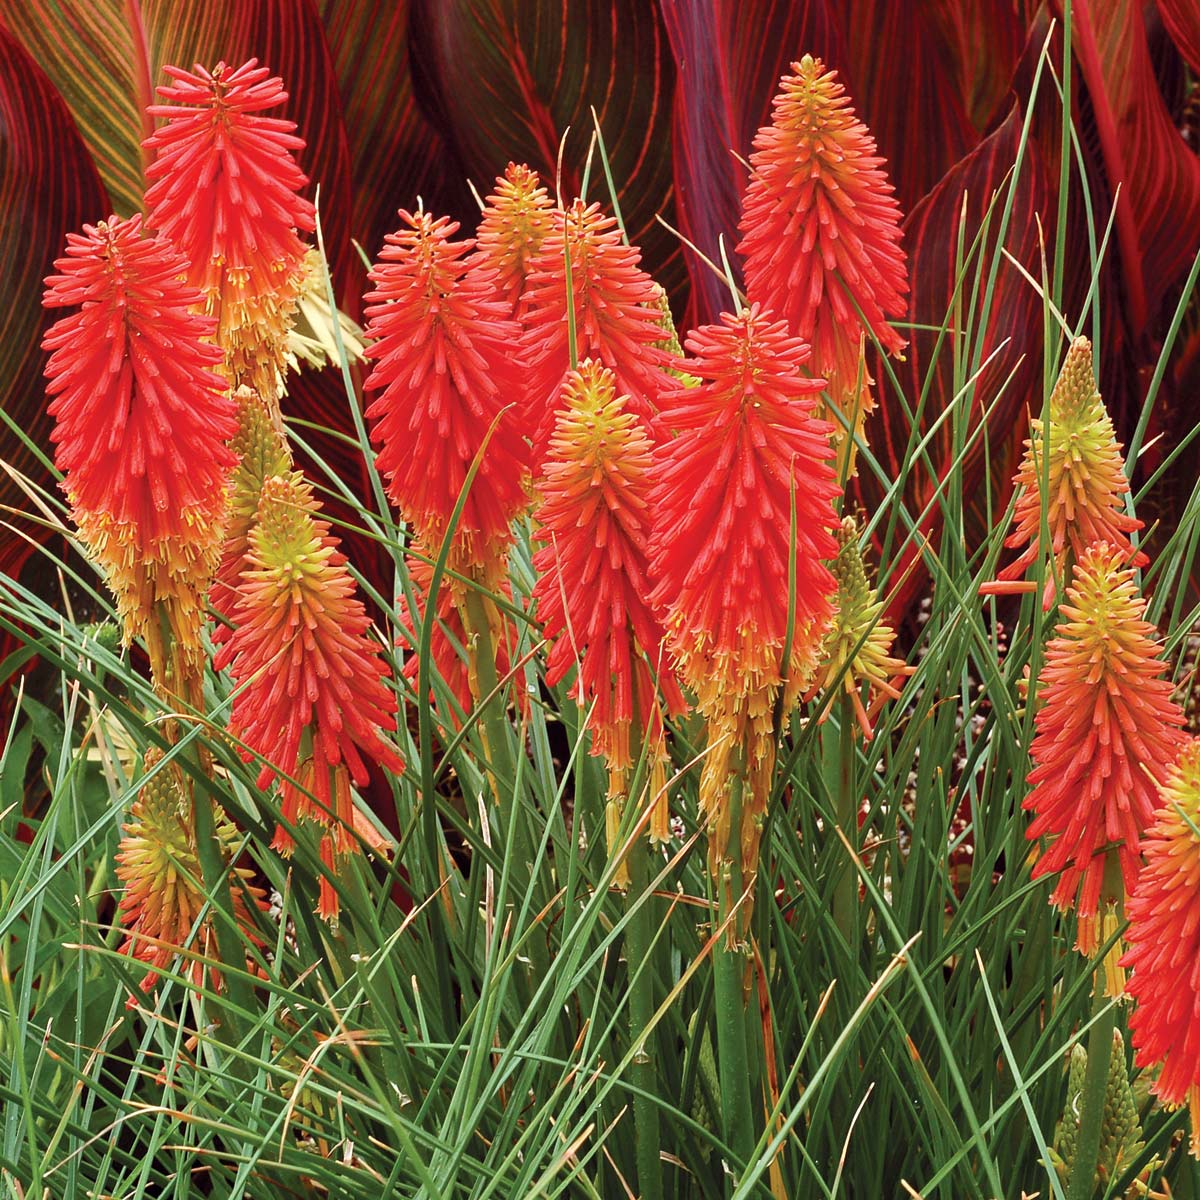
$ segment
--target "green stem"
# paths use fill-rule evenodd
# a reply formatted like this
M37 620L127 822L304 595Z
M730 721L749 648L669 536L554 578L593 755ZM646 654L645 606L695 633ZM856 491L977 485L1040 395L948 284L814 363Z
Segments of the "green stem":
M655 973L652 958L652 900L648 893L650 848L645 837L639 837L631 848L627 861L630 879L626 902L630 914L627 929L627 966L630 977L630 1033L635 1052L630 1072L631 1082L637 1088L633 1100L639 1191L641 1200L663 1200L658 1104L653 1099L659 1092L654 1052L650 1042L655 1005L654 989Z
M1094 978L1093 1023L1089 1032L1076 1152L1071 1174L1068 1200L1090 1200L1095 1190L1095 1180L1103 1133L1103 1115L1117 1013L1117 1003L1106 995L1104 957L1102 953L1094 961ZM1107 851L1098 912L1103 915L1109 902L1116 903L1119 919L1123 888L1118 853L1112 847ZM1104 925L1097 916L1099 930L1103 931ZM1097 940L1104 942L1102 931Z
M244 968L245 955L232 921L234 910L229 879L229 867L217 836L213 799L199 793L193 788L193 810L197 844L197 852L205 890L210 899L210 917L215 933L220 960L227 968L223 975L230 1004L222 1005L232 1041L240 1041L240 1020L235 1009L239 1007L248 1012L253 1012L249 986L237 971ZM195 748L189 747L183 752L193 758Z
M1099 1014L1089 1031L1085 1074L1081 1100L1081 1109L1076 1152L1071 1174L1068 1200L1090 1200L1094 1193L1096 1171L1101 1146L1103 1114L1109 1066L1112 1054L1117 1007L1116 1002L1105 996L1102 984L1102 968L1098 962L1093 1015Z
M755 1142L743 978L746 959L740 948L740 914L732 914L744 887L741 866L741 828L744 782L744 771L739 754L731 757L733 774L728 801L731 846L725 849L725 861L719 864L722 876L712 881L717 893L719 923L729 922L726 932L719 937L713 949L714 993L718 1039L718 1059L723 1129L726 1142L737 1158L739 1168L746 1168L754 1154Z
M532 841L522 818L520 798L516 785L517 775L510 743L511 728L508 723L503 695L499 689L495 650L484 596L477 588L469 587L465 591L464 623L469 639L473 643L475 675L479 693L475 700L480 709L480 727L485 745L485 754L501 826L510 820L513 825L513 846L518 864L523 865L531 888L534 882ZM530 957L534 967L534 978L542 979L547 966L547 954L543 939L535 936L530 939Z
M836 821L856 855L858 851L858 800L855 788L854 767L855 747L854 743L855 723L851 698L844 695L840 701L835 810ZM853 860L848 855L835 876L833 895L833 912L835 924L846 943L853 959L856 953L859 900L858 876ZM840 852L837 861L843 861Z

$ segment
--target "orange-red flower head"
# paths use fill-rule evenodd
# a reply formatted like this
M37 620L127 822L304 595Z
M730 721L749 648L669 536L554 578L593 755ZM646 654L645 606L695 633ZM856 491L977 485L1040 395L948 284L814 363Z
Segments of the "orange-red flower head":
M390 497L423 542L435 550L443 540L471 464L495 423L458 524L449 566L462 573L506 556L511 540L511 523L527 505L528 453L515 409L503 410L524 394L525 378L518 348L519 328L498 296L495 270L463 258L472 243L450 239L459 226L445 218L402 212L403 228L391 235L370 275L376 287L366 298L372 368L365 387L378 393L367 411Z
M834 578L820 560L836 555L833 475L828 425L811 417L820 384L803 374L809 348L756 306L737 316L723 315L721 324L703 327L689 336L683 369L700 382L692 388L681 383L663 395L662 420L678 434L656 450L651 565L658 582L652 599L666 614L668 645L682 680L694 690L709 733L700 786L701 804L710 821L709 858L715 878L739 845L744 881L757 870L758 840L774 760L773 719L779 701L787 713L811 678L830 616ZM746 778L740 830L733 828L725 798L734 774ZM789 580L793 498L795 506L795 575ZM789 635L789 596L795 603Z
M370 623L327 522L318 519L311 487L293 474L269 478L263 487L233 616L238 626L216 657L217 670L228 665L238 690L231 721L232 731L265 760L258 783L265 788L279 772L292 777L281 782L283 818L291 825L302 817L324 825L321 852L328 866L335 867L336 855L358 849L357 835L377 842L368 824L355 812L349 782L366 783L368 758L397 773L403 770L403 760L383 732L395 730L396 698L384 681L387 671L379 645L365 634ZM325 916L337 915L336 893L323 878L319 911ZM288 853L294 843L287 827L279 825L273 845Z
M553 205L536 172L523 164L509 163L503 176L497 178L495 191L486 198L476 237L476 258L497 271L496 287L510 305L510 316L518 316L518 310L533 257L538 253L551 227Z
M833 500L839 492L832 479L828 424L812 419L819 383L804 375L808 347L756 306L737 316L723 315L721 324L703 327L689 335L684 369L701 382L696 388L677 384L664 395L663 419L678 435L660 445L655 456L653 566L658 581L654 602L667 610L670 643L685 681L697 690L702 709L722 695L747 695L777 682L784 672L797 685L813 671L822 635L830 617L834 578L821 561L837 554ZM795 634L787 667L780 661L788 629L790 506L793 493L796 507Z
M1129 949L1121 964L1132 971L1127 990L1135 1003L1129 1022L1138 1067L1163 1064L1151 1090L1168 1105L1188 1104L1191 1112L1193 1154L1200 1158L1200 740L1190 739L1162 785L1159 810L1141 842L1145 863L1127 908Z
M1157 791L1181 742L1182 714L1173 701L1151 625L1143 619L1144 608L1124 549L1102 542L1085 551L1078 562L1039 681L1035 739L1031 751L1034 767L1027 779L1032 788L1022 806L1036 815L1027 832L1027 838L1049 837L1049 844L1033 869L1034 877L1062 872L1050 899L1062 910L1074 908L1080 920L1080 945L1088 947L1101 896L1107 850L1115 847L1126 893L1134 888L1140 867L1139 840L1157 805Z
M146 636L156 677L161 680L165 665L158 609L166 616L190 669L202 660L203 599L221 547L228 479L236 460L224 443L237 431L236 412L223 380L212 371L222 356L207 341L214 322L192 311L199 294L181 279L187 265L166 241L144 235L140 216L85 227L82 235L68 234L66 257L55 261L59 274L47 278L46 307L79 307L50 327L42 346L51 352L46 369L57 461L81 536L104 570L118 601L127 639Z
M570 300L574 313L577 361L594 358L614 372L616 390L629 398L629 408L644 422L652 437L657 437L657 394L672 382L666 371L676 362L661 346L664 335L656 285L640 266L640 250L624 244L614 219L604 215L598 203L587 206L579 199L565 212L553 213L553 226L532 263L526 284L523 320L529 367L524 386L530 432L533 439L535 469L543 461L555 426L557 401L571 367L568 319L567 257L570 262Z
M533 557L539 575L534 591L539 617L553 645L547 661L546 682L556 684L578 664L579 674L571 694L589 711L594 753L606 758L615 790L620 791L632 762L631 733L647 747L656 806L650 832L658 840L667 839L669 817L661 768L665 760L661 711L651 666L655 667L663 697L671 712L682 712L686 705L662 652L663 630L649 603L650 588L647 555L652 448L650 439L624 397L616 394L613 373L593 360L586 360L568 378L544 469L537 539L544 545Z
M315 229L314 205L299 194L308 181L293 156L304 144L291 121L263 114L287 101L281 80L252 59L234 71L221 62L210 72L198 65L192 73L170 65L164 69L174 82L158 91L169 103L148 107L149 115L166 120L144 143L155 158L147 170L147 222L176 245L187 260L187 281L205 294L208 310L218 317L218 341L227 354L233 384L249 383L272 399L277 397L281 384L287 331L304 276L305 246L298 233Z
M200 914L208 903L199 859L192 808L181 773L175 763L162 764L161 752L150 749L145 757L146 777L132 805L116 857L116 873L126 889L119 906L120 920L128 932L120 950L149 966L140 988L146 993L186 944L194 928L197 932L189 947L194 954L209 960L209 977L213 988L219 990L223 981L217 968L218 953L212 913L200 920ZM266 909L262 891L249 883L250 871L231 868L230 889L235 917L246 941L261 947L250 912L250 905ZM190 958L180 969L196 988L203 986L206 963ZM227 854L237 834L232 825L222 818L217 827L217 836Z
M1048 404L1048 436L1041 420L1031 420L1031 436L1014 484L1021 489L1015 508L1016 528L1005 544L1011 548L1025 548L1021 556L999 574L1002 581L1018 580L1040 556L1044 483L1045 518L1050 537L1054 568L1047 573L1043 602L1048 609L1056 596L1055 573L1063 578L1092 542L1104 541L1123 552L1126 561L1137 567L1147 565L1147 557L1134 549L1127 536L1143 524L1124 511L1124 498L1130 491L1119 444L1095 382L1091 346L1087 338L1079 337L1070 346Z
M860 429L863 414L873 406L861 350L865 333L870 330L889 353L899 353L905 342L887 321L906 312L906 262L901 246L900 211L873 138L856 116L842 85L820 60L806 55L783 79L773 105L772 123L758 130L750 160L752 169L743 205L738 252L744 257L747 296L786 320L790 331L812 345L811 372L827 377L830 397ZM845 437L838 425L835 441Z

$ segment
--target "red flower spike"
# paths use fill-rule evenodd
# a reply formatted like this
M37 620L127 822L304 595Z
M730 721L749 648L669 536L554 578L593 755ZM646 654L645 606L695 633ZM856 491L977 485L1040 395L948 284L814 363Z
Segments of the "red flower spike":
M679 362L662 347L664 333L657 286L640 266L640 251L624 244L614 218L606 217L598 204L586 206L578 199L566 213L554 212L554 225L533 261L526 284L523 320L529 367L522 390L528 398L527 421L533 437L535 470L543 461L557 420L555 406L571 367L570 357L565 245L570 247L571 293L575 309L576 359L593 358L614 371L616 392L628 396L630 409L646 426L653 439L659 434L656 412L659 393L673 382L667 371Z
M860 431L863 417L874 406L861 349L865 332L871 331L889 353L899 354L905 342L886 319L905 314L908 286L900 226L901 213L872 136L856 116L842 85L820 60L806 55L783 80L773 103L772 124L758 130L750 159L752 170L743 205L738 252L743 256L748 297L785 319L791 332L813 345L812 373L826 376L831 399ZM835 443L845 440L840 424L835 430Z
M683 681L694 690L709 729L709 747L701 780L701 802L712 823L709 863L718 868L734 839L740 838L745 869L752 875L757 863L756 813L761 817L773 757L772 718L782 685L785 712L810 681L831 614L835 579L821 561L836 555L834 500L838 492L830 465L829 425L811 417L820 383L803 374L809 348L756 306L737 316L723 315L721 325L703 327L689 335L683 369L701 382L695 388L679 384L663 396L662 420L679 433L656 450L651 567L659 582L651 599L666 612L668 644ZM730 754L741 752L750 781L741 832L729 829L722 799L730 777ZM796 576L788 587L792 495L796 512ZM788 628L789 591L796 601L789 662L782 663Z
M248 747L247 760L256 753L266 760L257 783L265 789L280 771L297 782L281 781L282 815L290 825L303 818L325 826L321 851L328 864L336 864L336 856L357 850L359 837L378 848L382 843L351 801L350 780L361 786L367 782L366 758L398 774L405 768L401 756L382 734L395 730L396 697L383 681L388 673L378 644L365 635L370 623L328 523L315 517L318 509L311 487L296 474L270 478L264 485L238 591L236 628L213 662L218 671L228 665L238 690L230 728ZM327 884L322 888L321 915L337 916L336 893ZM291 852L291 833L281 823L272 844L283 853Z
M146 753L146 779L133 802L116 856L116 874L126 889L119 906L120 921L128 931L119 951L145 963L149 969L141 983L141 991L150 992L161 971L168 969L186 943L207 902L199 858L191 806L181 772L173 763L153 769L161 762L162 753L154 748ZM267 907L262 890L249 883L251 872L231 867L230 886L234 915L245 939L255 946L263 946L250 913L250 904L265 912ZM210 909L190 946L194 953L212 961L218 960L216 937ZM179 969L197 989L204 985L205 963L196 959L184 959ZM236 840L236 829L224 818L218 822L216 835L227 855ZM223 982L218 968L208 966L211 987L219 992ZM138 1003L131 995L128 1006Z
M1112 847L1118 858L1125 892L1133 890L1140 868L1139 839L1155 813L1157 791L1182 740L1183 715L1173 700L1156 643L1124 549L1100 542L1081 556L1037 685L1040 703L1031 755L1034 764L1023 808L1036 814L1025 836L1032 840L1046 835L1052 840L1033 868L1034 878L1062 872L1050 900L1063 911L1074 908L1080 921L1079 944L1085 951L1093 945L1107 852Z
M88 550L104 569L124 623L126 642L143 635L148 643L154 676L161 684L167 671L159 614L167 617L187 674L202 665L203 598L220 552L229 474L236 460L224 443L237 430L236 411L222 379L212 372L222 355L208 343L214 321L192 311L200 296L180 279L187 265L166 241L145 235L140 215L123 221L115 218L67 237L67 255L54 263L59 273L46 279L45 307L80 307L60 319L48 330L42 346L51 352L46 368L56 456L75 519Z
M218 342L226 352L232 384L248 383L272 400L281 392L287 333L304 276L305 246L297 232L315 229L315 207L299 194L308 182L293 154L304 145L291 121L261 114L286 102L281 80L252 59L234 71L221 62L210 72L198 65L192 73L170 65L164 69L174 82L157 92L172 103L148 106L148 115L166 120L143 144L155 158L147 170L146 210L149 224L174 243L188 260L188 282L204 294L208 310L219 318Z
M487 197L477 231L475 259L496 270L498 276L496 286L510 305L509 316L516 317L533 257L537 254L551 228L553 205L536 172L525 165L509 163L503 176L497 178L495 192Z
M1042 485L1047 481L1046 518L1054 563L1045 580L1043 607L1050 609L1056 594L1055 573L1062 577L1092 543L1103 541L1123 551L1125 561L1140 568L1148 563L1147 557L1133 548L1127 535L1142 527L1142 522L1124 512L1124 499L1130 488L1112 424L1096 386L1090 341L1080 336L1071 344L1048 404L1049 441L1041 420L1031 420L1031 437L1014 483L1021 491L1015 507L1016 528L1005 544L1011 548L1025 548L1019 558L999 573L1000 583L983 586L984 593L1004 591L1004 584L1019 580L1041 555Z
M611 796L622 796L637 750L631 754L631 730L650 749L651 793L656 801L649 834L660 842L669 838L662 714L650 664L658 671L658 686L670 713L685 712L686 703L663 657L663 631L649 604L650 589L647 556L652 445L638 418L627 409L627 398L616 394L613 372L587 359L568 378L544 469L537 539L544 545L532 559L538 578L533 594L546 636L554 641L545 669L547 684L556 684L579 663L579 674L571 693L590 714L588 723L593 735L592 753L608 760ZM632 730L635 713L643 729Z
M450 241L459 225L446 219L401 211L404 227L388 236L379 261L370 272L376 289L366 295L368 354L374 361L365 388L379 393L367 409L374 442L381 447L376 463L388 482L388 494L424 544L440 546L469 469L494 421L498 418L458 523L449 567L461 573L505 559L512 539L510 524L528 506L528 451L515 410L502 411L524 392L526 375L517 346L520 330L497 295L496 271L463 258L473 243Z
M1162 785L1159 809L1140 846L1146 862L1127 908L1129 949L1121 964L1132 971L1127 990L1136 1004L1128 1020L1138 1068L1163 1064L1150 1089L1167 1105L1189 1104L1192 1128L1191 1151L1200 1159L1200 960L1200 814L1200 740L1189 739Z

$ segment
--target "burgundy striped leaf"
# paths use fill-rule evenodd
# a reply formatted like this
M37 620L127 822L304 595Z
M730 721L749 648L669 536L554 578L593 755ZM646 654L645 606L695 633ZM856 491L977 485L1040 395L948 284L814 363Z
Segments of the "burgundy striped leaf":
M966 64L956 56L964 40L975 37L990 48L989 5L958 5L966 30L943 23L944 7L938 0L921 0L900 4L892 0L846 0L839 6L845 38L845 61L827 64L841 70L859 116L871 130L893 180L902 210L907 214L980 139L968 115L964 92Z
M336 82L314 0L264 0L260 3L222 4L206 0L0 0L0 17L48 75L68 105L107 188L115 211L123 217L141 208L146 158L140 144L153 125L143 111L165 79L164 65L215 65L220 59L235 65L253 56L283 78L290 97L281 114L295 121L307 143L299 158L314 194L319 184L328 246L337 266L347 262L348 161Z
M905 222L905 246L909 256L911 288L908 320L915 325L941 327L955 294L957 247L971 248L995 194L1008 186L1007 177L1017 157L1022 119L1015 104L1003 123L944 177ZM1005 482L1011 473L1005 453L1018 445L1027 427L1027 410L1039 404L1043 334L1041 298L1020 271L1005 257L999 265L980 362L991 360L973 387L968 421L973 430L987 409L990 435L986 444L980 438L963 463L964 495L980 495L987 454L993 478ZM1036 279L1040 277L1039 215L1052 240L1052 209L1046 163L1033 144L1028 145L1003 248ZM936 365L921 426L926 430L954 399L953 358L945 344L935 359L936 332L914 328L904 362L895 368L910 405L915 406L931 363ZM893 478L899 475L911 428L886 386L881 386L878 407L866 431L874 452ZM953 461L948 427L929 448L935 476L914 468L905 498L914 516L924 508ZM920 571L913 571L892 605L893 618L902 619L925 581ZM984 278L995 251L1004 200L1003 193L993 210L982 249ZM880 498L878 485L861 471L858 486L864 503L873 511ZM941 517L936 505L921 531L936 542ZM896 568L893 584L899 580L920 551L912 547ZM966 286L969 291L975 263L970 264ZM883 368L876 368L876 379L883 379ZM946 339L956 334L951 324Z
M317 0L340 88L353 182L351 233L373 259L387 234L395 227L397 208L416 208L418 195L430 206L458 210L466 194L465 180L454 179L454 164L448 163L444 141L415 104L409 61L409 0L382 5L366 0Z
M48 320L41 306L44 279L63 250L66 233L108 214L109 200L68 109L53 85L16 39L0 26L0 211L5 215L0 240L0 404L11 421L49 454L50 419L47 415L43 375L45 357L40 345ZM6 427L2 435L5 462L41 486L52 487L51 477L31 451ZM14 576L33 550L29 542L6 533L0 534L0 570ZM0 475L0 500L5 524L12 522L12 511L31 511L23 492L6 472ZM18 523L27 534L41 536L32 523Z
M1200 75L1200 9L1194 0L1157 0L1157 6L1163 22L1175 44L1195 74Z
M1165 298L1189 267L1200 244L1200 162L1173 123L1158 88L1148 47L1142 3L1132 0L1074 0L1074 51L1084 82L1110 195L1120 189L1115 222L1124 289L1126 318L1133 337L1140 337L1157 317Z
M665 31L655 5L645 0L411 0L412 61L416 94L470 179L485 194L509 161L524 161L541 173L553 190L559 142L570 128L563 157L564 200L577 194L593 129L592 107L602 129L628 237L643 250L647 267L670 292L683 283L684 267L677 241L654 220L658 213L673 223L670 124L674 70ZM608 200L598 156L589 185L589 199Z
M733 254L747 170L745 163L755 131L770 119L771 102L782 74L808 51L830 62L843 58L835 4L821 0L659 0L678 74L674 105L674 158L676 205L681 232L709 259L720 265L719 240L723 234L733 268L740 283L740 265ZM731 303L728 286L696 254L687 254L692 283L691 325L710 322Z

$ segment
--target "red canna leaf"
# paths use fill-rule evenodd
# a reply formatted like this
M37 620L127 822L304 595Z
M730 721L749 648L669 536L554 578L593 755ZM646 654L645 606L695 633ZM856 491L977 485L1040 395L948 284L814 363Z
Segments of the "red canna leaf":
M465 182L455 178L455 163L449 162L443 139L415 102L409 62L410 0L383 5L359 0L315 0L324 26L341 96L353 184L351 233L371 257L377 254L385 235L393 229L398 208L416 209L418 195L438 211L459 207L466 196ZM354 297L346 299L356 305L366 280L364 275Z
M1200 160L1184 141L1170 117L1157 84L1149 51L1142 5L1131 0L1109 0L1098 4L1077 0L1073 6L1075 55L1085 84L1111 195L1122 189L1115 220L1129 327L1136 338L1156 316L1166 295L1191 264L1200 241Z
M44 330L57 314L47 316L40 305L44 279L62 250L66 235L107 208L108 199L66 105L44 73L16 40L0 25L0 129L4 130L0 167L0 212L4 212L6 236L0 240L0 405L9 420L37 445L48 449L50 425L41 375L46 356L40 346ZM11 466L42 486L52 486L49 473L21 440L6 431L4 459ZM1 536L0 541L0 570L14 576L32 552L32 545L21 537ZM28 511L30 506L8 473L0 474L0 500L8 522L13 511ZM34 528L26 521L19 526L28 535Z
M779 79L802 54L811 52L832 63L844 58L834 5L827 0L659 0L676 67L674 110L674 168L677 212L681 233L714 263L720 264L719 238L723 235L740 283L740 264L732 259L743 192L749 176L745 165L756 130L769 122L772 97L777 93ZM691 324L710 322L730 303L728 285L689 250L687 256L692 282Z
M1200 12L1193 0L1157 0L1157 6L1163 22L1172 39L1194 73L1200 76Z

